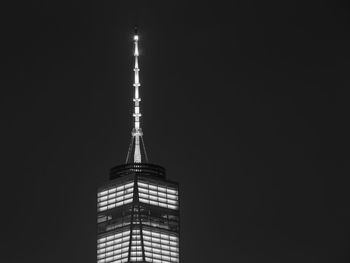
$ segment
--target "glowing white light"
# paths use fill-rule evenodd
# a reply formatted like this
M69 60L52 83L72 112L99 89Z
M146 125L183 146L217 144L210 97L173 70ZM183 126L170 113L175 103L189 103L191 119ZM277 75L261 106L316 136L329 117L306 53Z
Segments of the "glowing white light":
M140 202L153 205L167 208L177 210L178 208L178 193L177 189L163 186L158 186L156 185L143 182L138 182L139 200Z
M140 118L141 116L139 104L140 100L141 100L139 96L139 88L140 84L139 79L139 71L138 58L139 54L138 47L138 42L139 38L138 35L134 35L134 39L135 43L134 50L135 63L134 70L134 100L133 98L134 104L134 111L133 115L134 119L134 127L132 132L132 136L133 136L135 140L134 161L136 163L141 163L142 161L141 157L140 142L140 137L142 136L142 132L140 126Z
M133 187L134 183L132 182L117 187L113 187L107 190L103 189L102 191L98 193L98 204L97 202L98 211L103 211L127 204L132 202L133 198Z
M98 261L96 262L101 263L110 262L114 260L118 260L113 262L126 262L127 260L129 248L129 241L130 231L124 231L116 234L114 234L101 238L99 238L97 242L98 244L97 257Z
M179 241L178 236L174 235L175 234L143 229L144 248L146 261L155 262L179 262Z

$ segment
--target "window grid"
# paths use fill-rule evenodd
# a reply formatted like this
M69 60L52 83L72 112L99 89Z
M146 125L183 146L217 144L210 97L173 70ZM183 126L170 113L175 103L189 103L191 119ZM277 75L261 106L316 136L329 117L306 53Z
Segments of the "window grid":
M133 188L134 182L130 182L123 185L117 187L113 187L108 189L104 189L104 190L98 193L98 202L97 206L99 212L126 204L131 203L133 199Z
M178 208L178 191L174 188L169 187L165 186L161 186L153 184L149 184L148 182L138 182L139 200L144 203L153 205L167 208L177 210Z
M174 235L151 231L147 230L143 230L144 245L146 261L153 262L167 263L168 262L179 262L179 242L178 237Z
M143 261L142 248L140 230L138 229L134 229L132 232L132 238L131 247L130 260L133 261Z
M125 259L127 260L129 250L129 246L130 230L115 234L114 234L98 239L97 246L98 250L97 251L97 263L107 263L112 262L119 263L126 262Z

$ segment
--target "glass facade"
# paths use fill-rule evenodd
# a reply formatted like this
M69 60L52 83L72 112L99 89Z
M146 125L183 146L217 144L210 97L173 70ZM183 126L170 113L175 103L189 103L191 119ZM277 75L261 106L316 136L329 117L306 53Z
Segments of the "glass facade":
M170 187L169 187L162 185L151 183L145 182L147 181L141 180L143 181L138 181L138 185L139 199L140 202L153 205L167 208L172 209L178 209L178 193L177 189Z
M98 211L103 211L109 209L129 203L131 203L133 199L133 189L134 185L133 181L128 183L117 186L114 186L107 188L102 191L98 193Z
M99 238L97 242L97 258L99 263L116 262L114 263L127 262L128 260L129 243L130 237L130 231L122 231L124 232L113 233L104 237Z
M143 164L131 164L117 167L117 176L111 180L108 184L98 190L97 197L97 218L98 228L97 251L97 263L144 262L167 263L179 262L179 201L178 184L165 179L165 172L161 172L160 167ZM157 169L153 174L151 169Z
M146 262L179 262L179 240L177 235L171 233L149 229L143 229L143 233L145 256Z

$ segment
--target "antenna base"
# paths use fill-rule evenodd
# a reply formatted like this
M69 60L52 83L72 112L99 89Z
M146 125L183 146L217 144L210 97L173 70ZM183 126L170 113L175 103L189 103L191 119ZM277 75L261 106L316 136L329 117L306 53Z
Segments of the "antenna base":
M133 137L138 136L143 136L143 133L141 128L138 129L134 128L133 127L131 134Z

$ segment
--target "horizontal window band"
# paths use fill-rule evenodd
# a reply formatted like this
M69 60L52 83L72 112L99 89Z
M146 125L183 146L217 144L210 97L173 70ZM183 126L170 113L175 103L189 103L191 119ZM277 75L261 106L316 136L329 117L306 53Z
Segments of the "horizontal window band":
M134 182L129 182L131 183L127 183L116 187L112 187L105 189L104 189L99 192L98 192L97 196L100 197L101 197L108 194L114 193L116 192L125 190L130 188L132 189L134 185Z

